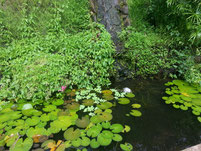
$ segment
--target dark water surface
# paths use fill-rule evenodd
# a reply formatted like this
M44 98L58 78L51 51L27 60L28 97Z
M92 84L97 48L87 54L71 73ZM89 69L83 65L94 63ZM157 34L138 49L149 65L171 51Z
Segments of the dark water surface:
M129 106L127 105L118 105L114 108L113 113L114 117L113 122L125 124L131 126L131 131L124 135L124 141L131 143L136 151L178 151L197 144L201 142L201 123L197 122L196 116L192 115L191 111L184 111L173 108L171 105L166 105L162 99L165 94L165 88L164 83L167 81L151 80L145 80L139 81L131 80L127 80L119 83L114 83L112 87L115 88L121 89L125 87L129 87L133 92L136 96L131 102ZM134 103L138 103L142 105L141 109L139 109L142 113L142 117L132 117L134 116L127 117L125 114L129 113L132 108L128 107Z

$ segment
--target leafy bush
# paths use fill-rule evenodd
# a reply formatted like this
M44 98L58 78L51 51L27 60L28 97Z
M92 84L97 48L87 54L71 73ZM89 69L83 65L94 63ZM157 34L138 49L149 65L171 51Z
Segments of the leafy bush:
M61 32L57 34L50 33L45 36L37 36L33 38L14 41L10 47L2 49L2 54L0 58L0 66L2 71L3 77L1 80L1 88L0 93L1 98L16 99L41 99L45 98L48 99L54 92L59 90L62 85L66 85L71 86L75 85L79 87L90 87L100 85L110 85L109 75L113 70L112 65L114 61L112 56L114 51L109 33L105 30L103 26L94 24L95 25L91 25L91 29L86 31L71 35L72 34L65 34L65 32Z
M76 32L81 31L87 29L90 22L90 20L88 0L47 0L43 1L39 0L30 1L24 0L0 0L0 31L2 31L0 34L0 44L4 44L11 41L13 39L22 39L26 37L34 37L38 33L44 35L51 31L52 32L59 32L60 29L64 29L67 32Z
M167 60L168 53L168 49L166 48L166 44L164 40L162 40L160 36L155 33L151 32L151 30L142 31L138 31L133 28L128 28L128 29L122 32L121 37L124 42L125 46L125 50L124 59L126 58L127 62L129 62L129 67L133 72L134 76L141 76L146 77L146 76L159 73L162 69L164 70L169 67L168 58Z

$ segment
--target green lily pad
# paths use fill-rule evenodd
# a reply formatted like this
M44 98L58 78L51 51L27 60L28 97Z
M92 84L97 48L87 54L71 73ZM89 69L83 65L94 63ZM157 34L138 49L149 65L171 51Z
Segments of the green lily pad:
M109 128L111 129L113 133L119 133L123 131L124 127L120 124L111 124L113 125Z
M180 109L184 110L188 110L188 107L184 106L185 105L180 105Z
M88 128L87 135L87 136L92 137L93 137L93 138L98 136L100 133L102 129L102 126L100 125L95 125L97 126L92 126L89 130Z
M132 98L136 96L132 93L126 93L126 95L124 96L131 98Z
M33 137L35 135L46 135L47 133L46 129L44 128L40 128L36 127L34 128L32 127L28 129L26 135L29 137Z
M201 117L197 117L198 121L201 122Z
M113 92L110 90L104 90L101 92L105 95L111 95Z
M102 112L102 113L97 116L102 120L100 121L110 121L113 117L111 113L106 112Z
M141 108L141 105L139 104L132 104L132 107L135 108Z
M114 134L113 138L112 139L117 142L119 142L123 140L122 136L118 134Z
M173 107L177 109L180 108L180 105L174 104Z
M67 103L66 108L70 110L79 110L80 104L78 103L72 102L74 103L68 104Z
M58 99L57 100L53 100L52 104L56 106L60 106L61 105L64 103L64 100Z
M103 137L112 139L113 137L113 133L111 131L107 130L103 130L101 134L103 135Z
M42 114L40 118L40 120L45 122L50 121L49 115L47 114Z
M40 122L40 118L36 116L31 117L33 118L27 118L25 122L27 124L30 126L34 126L38 124Z
M49 143L56 144L56 142L55 141L50 139L51 140L46 140L46 141L42 143L41 147L45 149L49 149L48 145Z
M98 143L96 139L92 139L90 143L90 147L94 149L98 148L100 145L99 141Z
M64 133L64 138L67 140L71 140L72 141L78 139L80 137L81 133L79 129L74 130L74 128L71 128L67 129ZM81 142L80 143L81 145Z
M86 106L92 106L94 104L94 100L90 99L87 99L83 100L82 104Z
M130 114L136 117L140 117L142 114L140 111L136 110L131 110Z
M76 126L78 126L80 128L85 128L89 125L90 121L89 117L87 116L83 117L81 118L83 119L77 119L76 122Z
M197 116L201 115L199 114L201 113L193 110L192 113Z
M127 98L119 98L118 101L119 104L129 104L130 102L131 101Z
M104 134L100 133L102 134L99 134L97 138L97 142L102 146L107 146L111 144L112 140L111 138L106 138Z
M44 109L43 107L43 111L48 112L54 111L56 108L56 106L54 105L48 105L47 107L46 105Z
M101 104L97 105L97 107L104 110L112 107L114 105L110 102L102 102Z
M101 123L103 128L108 129L109 129L111 125L110 122L103 122Z
M124 151L132 151L133 150L133 146L129 143L124 143L126 144L120 144L120 148Z
M102 96L103 98L104 99L108 101L110 101L114 99L114 96L112 95L106 95L106 94Z
M77 147L81 146L81 142L82 142L80 138L79 138L75 140L72 140L72 145L77 148Z
M89 145L90 143L90 139L87 137L82 137L81 141L81 145L85 147Z
M10 148L10 151L29 151L31 148L33 144L33 140L30 138L26 138L23 142L23 140L21 137L16 143L15 145Z

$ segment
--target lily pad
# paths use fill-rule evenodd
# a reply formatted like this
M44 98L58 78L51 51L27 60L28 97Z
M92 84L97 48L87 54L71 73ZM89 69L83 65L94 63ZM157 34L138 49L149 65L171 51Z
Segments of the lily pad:
M103 99L104 99L108 101L110 101L114 99L114 96L112 95L105 95L107 94L103 95Z
M124 143L126 144L120 144L120 148L124 151L132 151L133 150L133 146L129 143Z
M95 125L97 126L92 126L87 132L87 136L92 137L93 137L93 138L98 136L100 133L102 129L102 126L100 125Z
M113 133L119 133L123 131L124 127L120 124L111 124L113 125L109 128L111 129Z
M72 141L78 139L80 137L81 133L79 129L74 130L74 128L71 128L67 129L64 133L64 138L67 140L71 140ZM81 145L81 142L80 143Z
M141 105L139 104L132 104L132 107L135 108L141 108Z
M53 100L52 104L56 106L60 106L61 105L64 103L64 100L58 99L57 100Z
M75 140L72 140L72 145L77 148L77 147L81 146L81 139L79 138Z
M78 103L72 102L74 103L67 104L66 107L67 109L72 110L79 110L80 104Z
M85 147L89 145L90 143L90 139L87 137L82 137L81 141L81 145Z
M110 122L103 122L101 123L103 128L108 129L109 129L111 125Z
M85 128L89 125L90 121L89 117L87 116L83 117L81 118L83 119L77 119L76 122L76 126L78 126L80 128Z
M23 140L21 137L16 143L15 145L10 148L10 151L29 151L31 148L33 144L33 140L30 138L26 138L23 142Z
M119 104L129 104L130 102L131 101L127 98L119 98L118 101Z
M122 136L118 134L114 134L113 138L112 139L117 142L123 141L121 140L123 139Z
M90 147L94 149L98 148L100 145L99 141L98 143L96 139L92 139L90 143Z
M112 107L114 105L110 102L102 102L101 104L97 105L97 107L104 110Z
M56 106L54 105L48 105L47 107L46 105L44 109L43 107L43 111L48 112L54 111L56 108Z
M126 93L126 95L124 96L131 98L132 98L136 96L132 93Z
M131 110L130 114L136 117L140 117L142 114L140 111L136 110Z
M111 95L113 92L110 90L104 90L101 92L105 95Z
M30 126L34 126L38 124L40 122L40 118L36 116L31 117L33 118L27 118L25 122L27 124Z
M97 139L98 143L102 146L107 146L111 144L112 140L111 138L106 138L104 134L103 135L102 133L98 135Z
M87 99L83 100L82 104L86 106L92 106L94 104L94 100L90 99Z

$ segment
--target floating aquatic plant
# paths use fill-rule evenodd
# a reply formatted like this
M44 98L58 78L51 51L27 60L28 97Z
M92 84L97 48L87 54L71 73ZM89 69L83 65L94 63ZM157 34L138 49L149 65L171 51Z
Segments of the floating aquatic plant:
M87 99L83 100L82 104L86 106L92 106L94 104L94 100L90 99Z
M130 92L131 93L126 93L126 95L125 96L130 98L134 98L136 96L134 94Z
M140 111L136 110L131 110L130 114L136 117L140 117L142 114Z
M12 145L12 147L10 147L10 151L29 151L31 148L33 144L33 140L30 138L26 138L23 142L23 139L21 138L17 140L16 144Z
M130 102L131 101L127 98L119 98L118 101L119 104L129 104Z
M64 102L64 100L60 99L56 99L58 100L53 100L52 104L56 106L62 105Z
M132 151L133 150L133 146L129 143L124 143L126 144L120 144L121 149L124 151Z
M72 141L78 139L80 137L81 133L79 129L75 129L74 131L74 128L71 128L67 129L64 133L64 138L67 140L71 140Z
M100 145L100 144L96 139L92 139L90 143L91 148L95 149L99 147Z
M123 131L124 127L120 124L112 124L110 128L111 129L113 133L119 133Z
M96 106L100 109L104 109L102 110L110 108L114 105L110 102L103 102L98 105Z
M43 111L48 112L54 111L57 107L54 105L48 105L47 107L46 105L44 109L43 107Z
M187 110L190 108L192 109L192 113L197 116L200 116L201 110L201 96L200 89L201 87L198 85L191 85L188 83L184 81L180 80L174 80L171 82L169 82L164 85L169 86L171 87L166 88L166 93L171 96L167 96L163 97L163 100L165 100L165 103L168 104L172 104L174 108L183 110Z
M89 117L87 116L83 117L81 119L77 119L76 122L76 126L78 126L80 128L85 128L89 125L90 121Z
M141 108L141 105L139 104L132 104L132 107L135 108Z
M118 134L114 134L112 139L117 142L119 142L123 140L122 136Z

